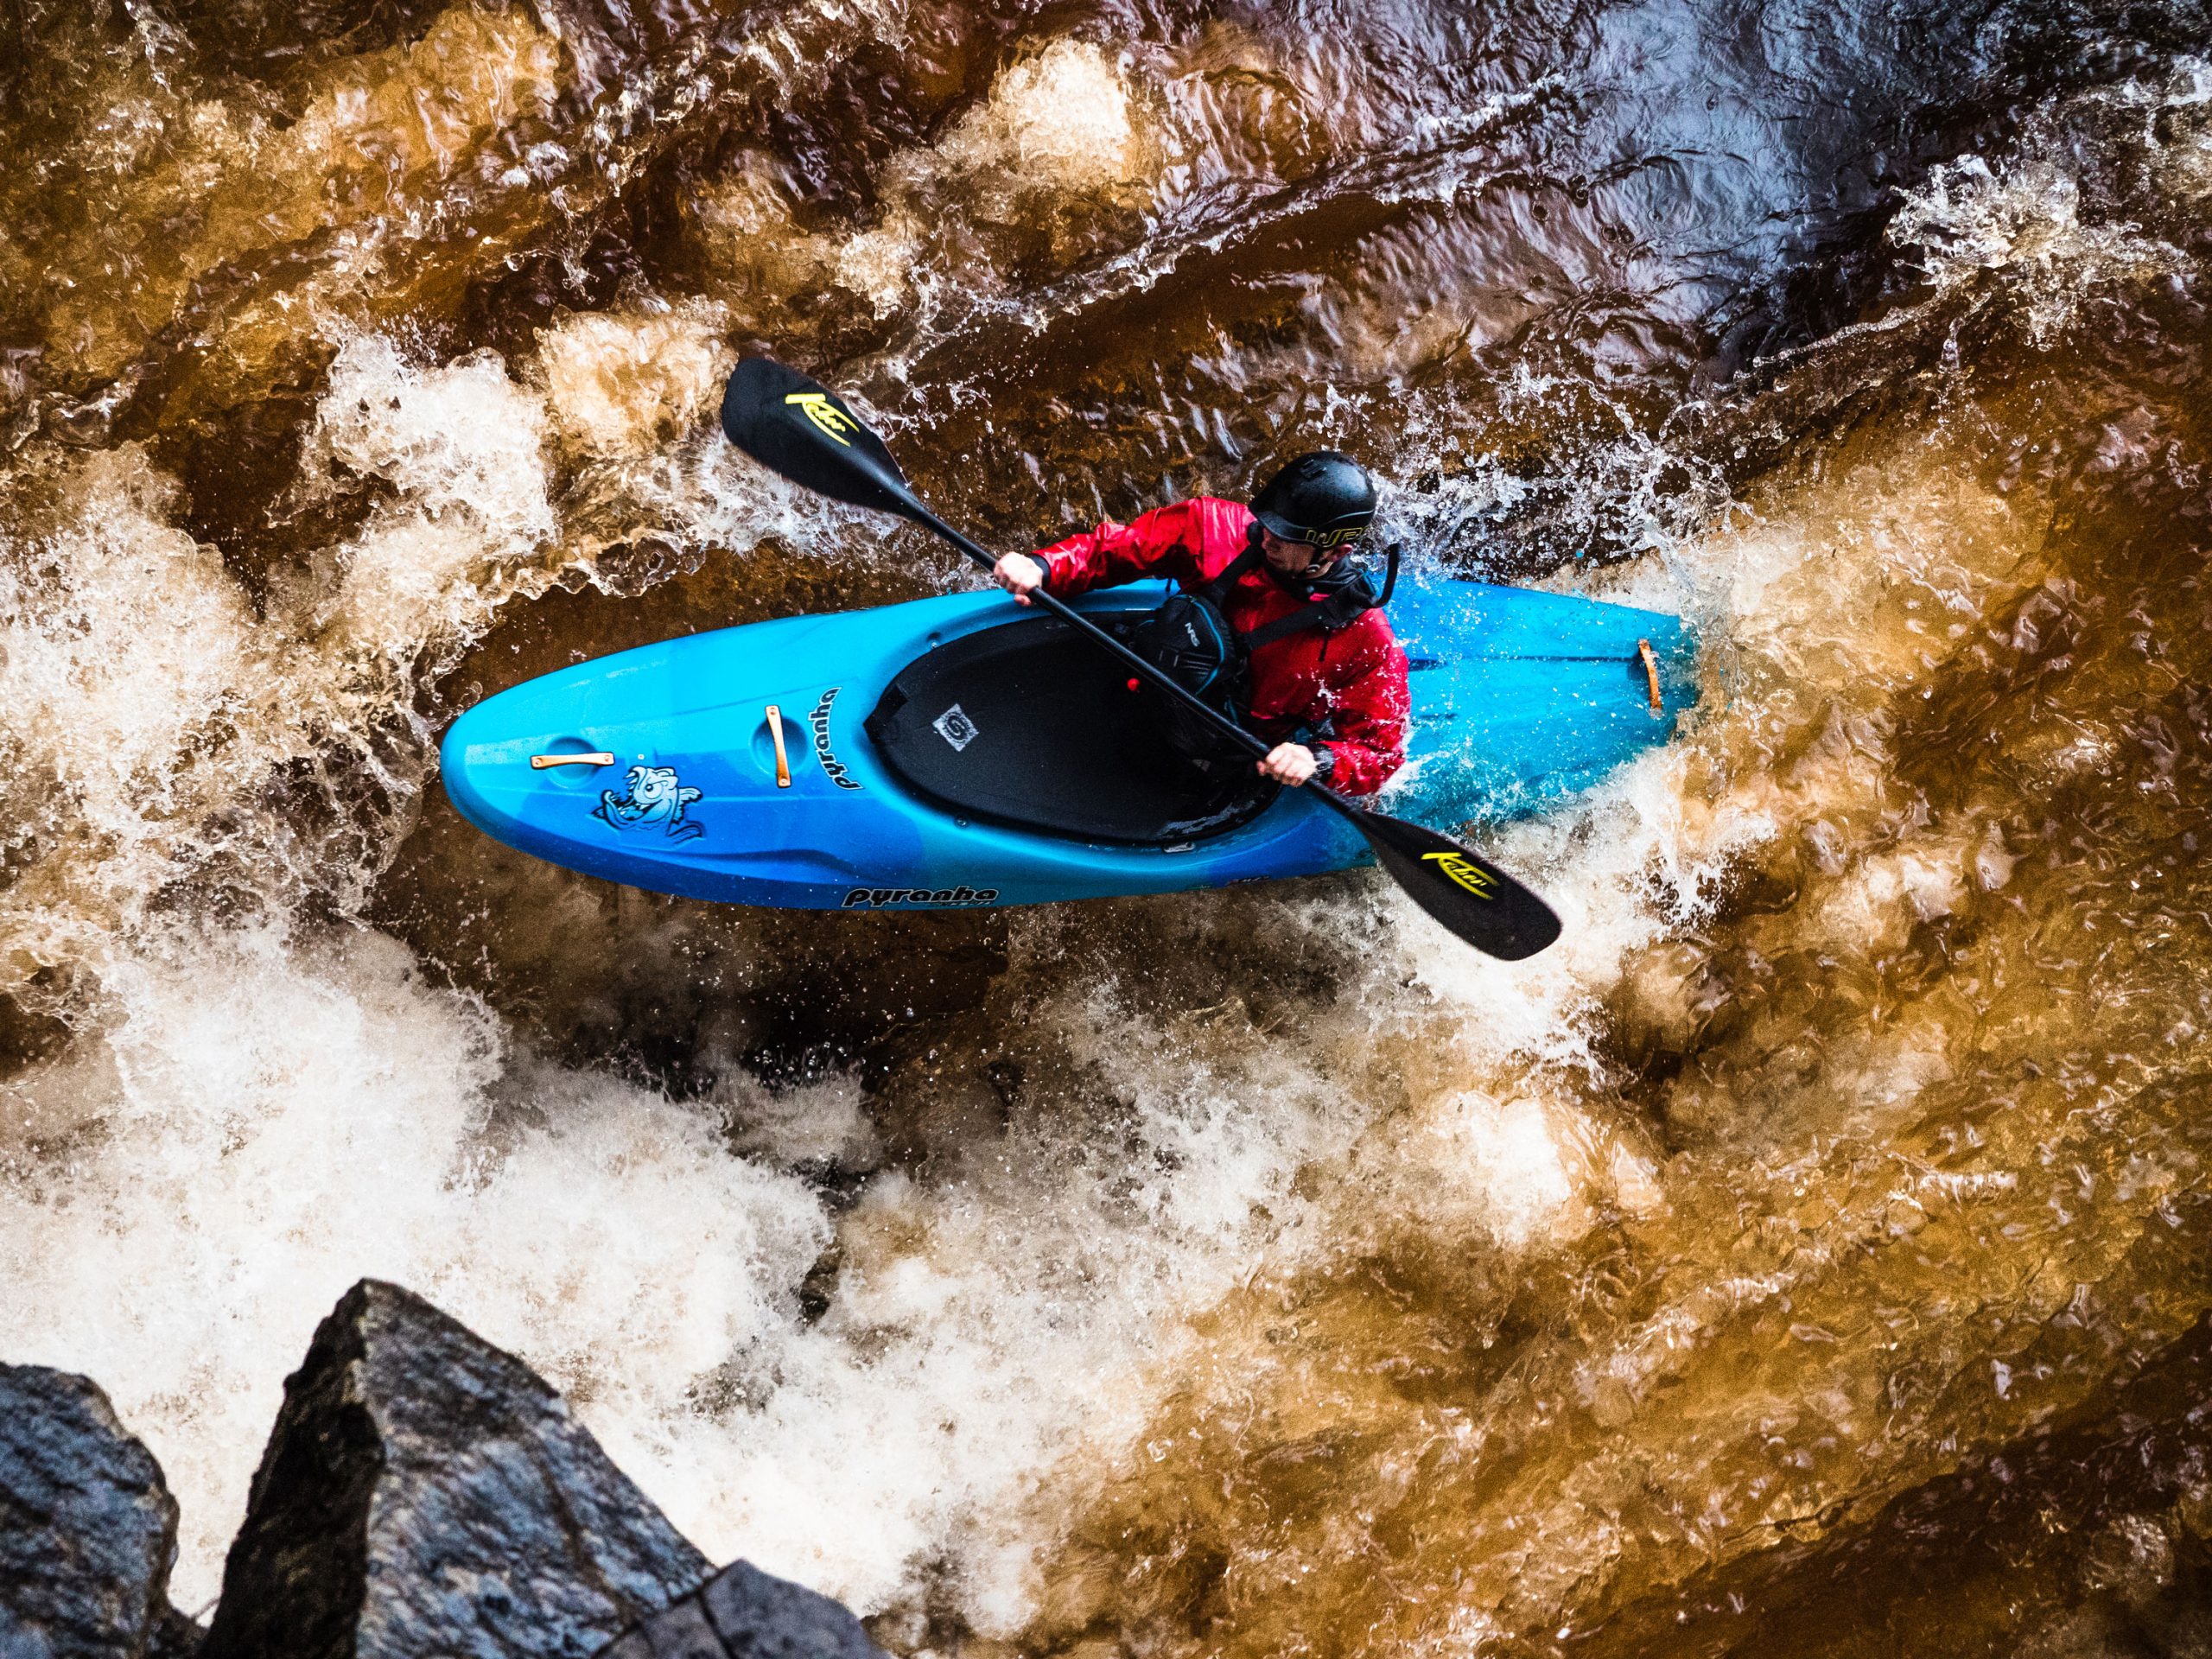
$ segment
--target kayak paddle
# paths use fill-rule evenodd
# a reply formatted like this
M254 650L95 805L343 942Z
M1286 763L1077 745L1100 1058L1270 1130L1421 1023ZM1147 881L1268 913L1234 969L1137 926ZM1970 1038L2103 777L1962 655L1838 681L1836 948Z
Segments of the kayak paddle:
M914 494L887 447L840 399L811 379L769 358L741 360L730 377L721 410L722 428L732 444L787 480L839 501L902 517L938 534L988 570L995 565L994 556L932 513ZM1301 786L1350 821L1364 836L1382 867L1427 913L1473 947L1504 961L1520 960L1542 950L1559 936L1561 923L1541 898L1462 842L1439 831L1363 808L1317 781ZM1272 747L1240 727L1041 587L1028 595L1131 670L1187 705L1258 760Z

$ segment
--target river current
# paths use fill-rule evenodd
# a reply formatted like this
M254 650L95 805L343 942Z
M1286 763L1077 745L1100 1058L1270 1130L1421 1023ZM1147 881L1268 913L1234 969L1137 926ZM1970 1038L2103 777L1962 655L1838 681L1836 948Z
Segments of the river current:
M2115 1392L2212 1307L2211 1124L2212 476L2212 21L2196 2L1539 0L1527 5L729 0L6 0L0 37L0 1352L92 1374L162 1461L184 1510L179 1604L209 1602L284 1375L353 1279L398 1280L530 1360L698 1545L845 1597L895 1652L938 1656L2164 1651L2212 1535L2212 1469L2184 1450L2160 1500L2009 1452L2055 1425L2121 1432ZM1510 967L1457 947L1371 872L1232 892L988 913L809 916L722 909L613 889L506 852L460 822L436 787L435 734L476 697L579 658L702 627L947 592L975 577L918 533L800 497L733 454L712 427L721 376L763 348L849 392L945 516L1010 549L1183 494L1247 491L1284 452L1327 443L1368 457L1415 562L1682 612L1702 633L1703 703L1681 739L1538 821L1478 830L1566 918L1558 947ZM2050 1523L1985 1549L1979 1501L1929 1503L1910 1548L1885 1519L1919 1492L2017 1463ZM1803 1562L1859 1562L1853 1591L1804 1616Z

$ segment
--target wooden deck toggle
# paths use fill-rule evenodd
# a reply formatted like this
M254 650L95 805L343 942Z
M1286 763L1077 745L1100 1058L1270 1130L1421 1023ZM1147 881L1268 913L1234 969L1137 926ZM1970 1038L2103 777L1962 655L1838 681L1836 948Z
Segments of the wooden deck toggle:
M1650 714L1656 716L1663 714L1664 710L1659 673L1653 648L1649 639L1640 639L1638 642L1638 652L1647 676L1649 690L1649 707Z
M538 770L569 765L582 765L594 766L603 766L615 764L616 758L613 753L603 752L533 755L531 760L531 768Z
M766 705L766 712L775 753L777 785L779 789L791 787L791 778L782 720L779 705L772 704Z

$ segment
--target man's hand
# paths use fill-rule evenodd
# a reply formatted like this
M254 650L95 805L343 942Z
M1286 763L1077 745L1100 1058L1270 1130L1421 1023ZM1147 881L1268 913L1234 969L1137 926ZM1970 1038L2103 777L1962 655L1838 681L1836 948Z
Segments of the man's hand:
M1031 603L1028 595L1044 582L1045 571L1037 561L1025 555L1008 554L1001 557L993 568L992 575L1001 587L1014 595L1018 605L1027 606Z
M1286 742L1277 746L1256 765L1261 775L1287 785L1297 786L1304 785L1314 776L1318 765L1315 755L1306 746Z

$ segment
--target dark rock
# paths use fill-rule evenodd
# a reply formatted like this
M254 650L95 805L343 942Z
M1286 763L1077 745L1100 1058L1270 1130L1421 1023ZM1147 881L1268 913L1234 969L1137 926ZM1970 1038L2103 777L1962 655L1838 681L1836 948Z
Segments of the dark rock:
M227 1558L222 1597L202 1659L583 1659L622 1629L698 1586L709 1566L611 1462L550 1388L525 1366L409 1292L366 1280L349 1291L318 1330L301 1370L287 1381L285 1400L251 1491L246 1521Z
M0 1365L0 1655L10 1659L182 1659L197 1645L200 1631L169 1606L166 1589L175 1548L177 1510L155 1458L120 1425L103 1390L86 1378L41 1367Z
M868 1639L855 1616L836 1601L739 1561L724 1569L696 1592L644 1622L605 1650L601 1659L881 1659L881 1651Z
M207 1633L205 1628L171 1606L166 1610L145 1649L144 1659L198 1659Z

